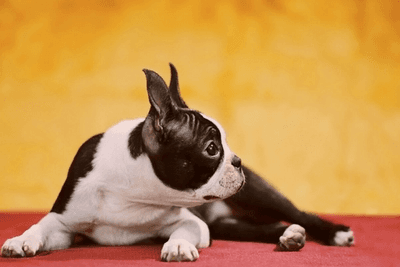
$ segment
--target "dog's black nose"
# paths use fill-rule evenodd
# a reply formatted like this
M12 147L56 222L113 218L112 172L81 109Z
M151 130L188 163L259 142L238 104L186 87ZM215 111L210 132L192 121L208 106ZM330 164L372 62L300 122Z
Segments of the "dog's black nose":
M233 156L235 157L233 157L231 162L233 166L237 168L241 168L241 159L235 155Z

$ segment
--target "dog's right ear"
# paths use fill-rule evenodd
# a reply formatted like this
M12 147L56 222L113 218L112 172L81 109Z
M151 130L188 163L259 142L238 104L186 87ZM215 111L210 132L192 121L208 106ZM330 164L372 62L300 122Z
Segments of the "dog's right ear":
M164 130L163 127L166 119L170 113L174 112L175 107L174 106L171 99L167 85L164 81L158 74L151 70L143 69L146 76L147 84L147 89L149 100L151 105L151 109L148 116L152 116L153 126L158 135L162 138L164 134Z
M178 81L178 75L177 71L175 67L172 63L170 63L171 75L170 85L169 88L172 100L173 100L178 107L183 108L189 108L183 100L180 94L179 82Z

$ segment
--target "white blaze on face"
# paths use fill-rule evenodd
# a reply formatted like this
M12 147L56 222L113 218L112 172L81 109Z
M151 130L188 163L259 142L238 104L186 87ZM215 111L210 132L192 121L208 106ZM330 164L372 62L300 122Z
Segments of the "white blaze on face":
M223 199L224 199L236 193L240 188L243 184L245 179L242 170L235 168L232 164L232 160L235 155L230 149L227 144L226 140L226 136L225 132L220 124L216 121L208 117L203 114L200 114L205 118L209 120L216 125L221 135L221 140L222 146L224 150L224 157L220 165L217 170L206 184L201 187L195 191L196 195L217 197Z

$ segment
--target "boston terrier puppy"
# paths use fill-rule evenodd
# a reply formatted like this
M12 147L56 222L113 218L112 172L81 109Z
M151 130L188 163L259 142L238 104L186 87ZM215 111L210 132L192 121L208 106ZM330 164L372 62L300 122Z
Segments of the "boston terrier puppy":
M180 95L177 72L171 63L171 79L169 88L157 73L144 69L147 81L147 90L151 107L146 118L122 121L105 132L92 137L81 146L72 162L65 182L50 212L21 235L7 240L1 248L2 257L22 257L33 256L42 251L65 249L71 246L76 234L82 234L102 245L129 245L153 238L163 238L167 240L161 251L161 261L195 261L199 256L198 249L211 246L211 237L218 239L276 243L279 250L299 250L305 245L306 232L316 240L326 245L349 246L354 243L353 233L349 227L330 222L310 213L300 211L286 198L263 179L241 164L241 159L233 153L227 145L225 132L217 121L188 107Z

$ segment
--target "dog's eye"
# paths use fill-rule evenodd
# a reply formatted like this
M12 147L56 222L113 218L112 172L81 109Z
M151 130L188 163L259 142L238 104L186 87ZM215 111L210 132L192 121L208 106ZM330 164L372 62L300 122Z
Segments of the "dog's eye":
M209 156L216 156L219 152L218 147L214 144L216 143L212 142L207 146L206 150Z

